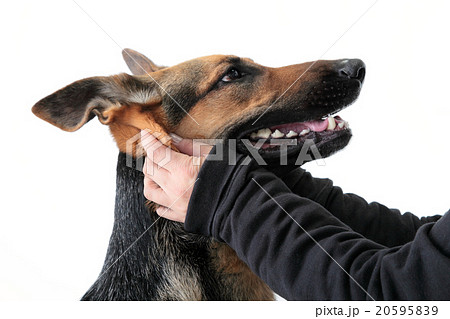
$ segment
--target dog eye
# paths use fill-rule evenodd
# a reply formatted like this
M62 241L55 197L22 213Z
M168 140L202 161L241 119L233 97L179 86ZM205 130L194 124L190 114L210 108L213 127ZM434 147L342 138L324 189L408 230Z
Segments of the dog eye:
M231 68L226 74L221 80L221 81L225 82L229 82L242 78L243 74L238 70L234 68Z

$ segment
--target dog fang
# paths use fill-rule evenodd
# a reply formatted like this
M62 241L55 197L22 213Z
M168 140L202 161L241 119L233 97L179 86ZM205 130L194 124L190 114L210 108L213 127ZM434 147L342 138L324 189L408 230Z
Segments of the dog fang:
M336 125L336 121L335 121L334 117L330 116L328 118L328 123L327 130L331 130L330 131L335 129Z

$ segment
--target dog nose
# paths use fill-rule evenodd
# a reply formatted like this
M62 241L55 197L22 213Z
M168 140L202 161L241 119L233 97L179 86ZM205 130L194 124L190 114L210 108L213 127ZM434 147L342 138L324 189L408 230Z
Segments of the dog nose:
M361 83L364 81L365 73L365 65L363 61L359 59L344 59L339 62L338 66L338 70L339 76L344 78L351 79L356 79L360 81Z

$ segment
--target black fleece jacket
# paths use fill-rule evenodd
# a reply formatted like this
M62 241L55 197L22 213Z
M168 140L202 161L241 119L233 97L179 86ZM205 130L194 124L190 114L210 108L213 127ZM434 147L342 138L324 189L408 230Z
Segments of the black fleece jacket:
M352 194L345 194L329 180L312 178L310 174L299 168L279 178L273 173L259 166L253 161L248 165L242 165L245 156L237 154L237 165L228 165L227 152L224 146L225 159L221 161L207 160L202 167L189 204L185 225L186 230L213 237L230 245L244 262L278 294L289 300L450 300L450 211L443 216L419 218L409 213L404 214L377 203L367 203L364 199Z

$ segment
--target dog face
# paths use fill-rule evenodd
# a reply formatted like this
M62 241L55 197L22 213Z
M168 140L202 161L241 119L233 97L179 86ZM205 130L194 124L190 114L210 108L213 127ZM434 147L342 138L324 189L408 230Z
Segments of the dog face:
M241 150L246 151L241 141L245 139L254 145L261 139L266 140L258 150L267 159L279 157L279 146L271 146L270 139L290 139L297 143L288 147L288 156L297 154L306 139L313 139L323 156L327 156L345 146L351 137L351 132L340 117L327 117L352 103L359 94L365 74L364 63L359 60L318 61L278 68L263 67L249 59L234 56L218 55L199 58L170 67L159 67L144 56L127 48L123 53L126 62L135 75L121 74L108 77L92 77L75 82L41 100L32 109L37 116L66 131L75 131L96 115L102 124L108 124L121 152L129 151L126 143L143 129L159 132L165 136L171 131L185 138L212 138L237 139ZM131 151L135 156L140 155L140 147Z

